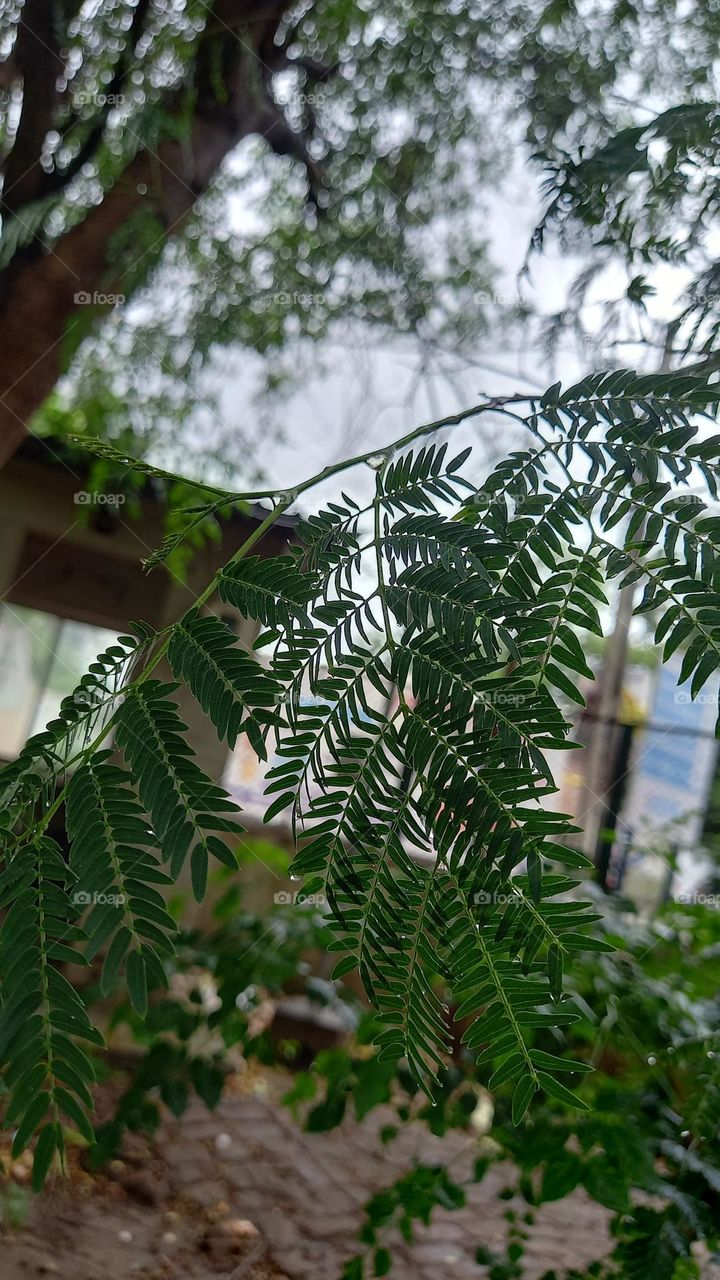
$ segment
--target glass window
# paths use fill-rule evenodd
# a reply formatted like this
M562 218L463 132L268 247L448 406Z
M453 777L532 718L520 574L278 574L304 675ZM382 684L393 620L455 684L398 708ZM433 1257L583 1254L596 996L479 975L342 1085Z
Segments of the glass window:
M28 737L38 732L57 714L61 701L71 692L96 656L115 641L116 633L101 627L64 619L35 610L3 603L0 607L0 759L9 760L15 757Z

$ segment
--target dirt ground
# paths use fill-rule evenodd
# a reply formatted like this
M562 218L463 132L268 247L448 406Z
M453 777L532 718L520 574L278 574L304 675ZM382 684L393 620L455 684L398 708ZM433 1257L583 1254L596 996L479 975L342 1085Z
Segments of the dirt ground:
M390 1145L382 1146L377 1132L392 1117L381 1107L359 1124L349 1119L331 1133L305 1134L277 1100L278 1082L261 1077L226 1096L214 1114L195 1103L180 1120L167 1119L153 1141L129 1134L119 1159L100 1175L89 1175L75 1154L66 1179L58 1178L37 1198L26 1189L32 1157L8 1163L0 1200L3 1206L0 1280L26 1280L57 1275L78 1280L211 1280L338 1280L345 1260L360 1250L357 1238L366 1199L412 1166L414 1160L449 1163L457 1181L468 1178L479 1149L477 1139L455 1132L442 1139L431 1136L423 1125L408 1125ZM506 1237L505 1215L513 1204L496 1198L507 1174L498 1166L479 1184L469 1185L467 1206L455 1211L435 1210L429 1228L419 1227L411 1246L396 1237L388 1241L394 1252L393 1280L436 1280L440 1274L458 1280L480 1280L488 1271L474 1261L478 1245L497 1248ZM608 1251L606 1212L579 1192L568 1201L543 1207L533 1227L525 1260L527 1280L533 1280L549 1268L578 1267Z

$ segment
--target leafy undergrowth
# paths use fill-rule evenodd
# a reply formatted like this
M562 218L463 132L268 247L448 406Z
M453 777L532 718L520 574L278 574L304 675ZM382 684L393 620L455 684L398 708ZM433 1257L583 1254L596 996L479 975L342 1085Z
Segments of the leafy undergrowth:
M196 1093L213 1109L224 1091L258 1070L291 1069L283 1099L300 1126L319 1134L349 1119L360 1122L379 1105L388 1112L379 1140L391 1147L408 1122L421 1120L434 1135L462 1129L478 1146L471 1182L482 1181L500 1161L509 1170L500 1195L525 1204L524 1212L507 1208L510 1231L505 1253L491 1253L478 1226L477 1257L493 1280L523 1277L523 1260L539 1206L564 1199L580 1188L612 1214L613 1253L579 1276L683 1280L700 1275L697 1250L713 1255L720 1218L720 1061L718 989L720 913L710 907L669 905L652 922L601 901L602 931L616 949L591 955L575 971L572 996L577 1018L562 1033L540 1026L534 1031L533 1051L563 1060L569 1076L584 1066L577 1097L586 1110L548 1093L519 1127L513 1123L510 1082L491 1085L491 1066L475 1065L458 1040L443 1066L432 1100L419 1090L407 1066L382 1060L373 1044L374 1018L350 987L320 977L307 958L320 955L325 919L316 908L278 907L268 916L243 912L232 883L218 907L218 927L211 935L185 935L168 995L154 1000L144 1021L127 1005L118 1005L112 1024L131 1031L144 1053L98 1132L98 1140L71 1169L109 1168L130 1131L153 1132L165 1108L179 1117ZM436 1207L459 1208L469 1193L450 1168L419 1163L369 1201L357 1245L349 1241L345 1280L385 1273L392 1268L391 1237L397 1228L410 1240L415 1222L429 1222ZM302 1014L293 1034L285 1011L295 1002ZM330 1036L330 1043L318 1049L317 1034ZM439 982L439 998L450 999Z
M180 1117L198 1095L211 1111L227 1093L272 1087L302 1128L318 1134L345 1122L360 1122L380 1105L384 1108L379 1140L390 1149L409 1123L420 1121L436 1136L460 1130L476 1145L471 1182L482 1182L501 1161L508 1235L504 1251L492 1253L478 1224L477 1258L492 1280L523 1278L523 1264L538 1208L583 1190L612 1215L613 1253L570 1278L686 1280L699 1275L698 1249L714 1254L720 1217L720 1046L719 1027L720 912L708 906L668 905L650 922L600 897L601 932L615 950L590 954L575 970L570 998L577 1017L560 1032L540 1025L533 1030L533 1052L562 1061L570 1079L582 1067L577 1094L547 1093L519 1126L513 1123L511 1082L492 1082L492 1066L474 1063L458 1037L445 1061L432 1099L419 1089L408 1066L382 1059L373 1043L376 1019L351 986L322 977L325 916L316 906L276 906L268 914L245 911L233 876L216 872L225 889L216 907L216 927L208 933L183 934L167 992L153 995L146 1019L120 998L109 1021L110 1034L134 1045L134 1054L123 1050L124 1070L119 1074L108 1057L95 1058L99 1076L97 1141L91 1146L78 1131L66 1131L67 1169L73 1194L112 1204L118 1193L117 1170L129 1143L145 1143L139 1165L153 1167L153 1135L164 1116ZM357 1242L348 1239L345 1280L356 1280L393 1270L392 1239L399 1233L411 1241L416 1223L430 1221L438 1206L450 1211L465 1205L470 1187L452 1168L419 1161L369 1200ZM28 1209L32 1154L13 1158L6 1143L1 1202L7 1226L20 1221ZM439 1004L452 1000L438 978ZM498 1194L492 1178L487 1195Z

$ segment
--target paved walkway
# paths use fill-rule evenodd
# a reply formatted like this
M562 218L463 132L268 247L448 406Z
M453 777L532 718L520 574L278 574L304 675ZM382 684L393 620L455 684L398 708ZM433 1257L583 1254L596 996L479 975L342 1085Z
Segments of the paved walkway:
M223 1199L237 1215L251 1220L267 1240L269 1257L279 1269L297 1280L338 1280L344 1261L359 1249L357 1235L368 1196L394 1180L417 1160L449 1164L455 1180L469 1179L478 1150L476 1141L459 1132L436 1138L421 1124L410 1125L385 1147L379 1142L379 1129L394 1119L391 1110L379 1107L360 1124L348 1119L334 1131L314 1135L301 1131L285 1109L255 1097L225 1100L212 1116L197 1106L187 1113L173 1138L163 1139L170 1181L177 1193L208 1205ZM497 1249L506 1238L505 1212L514 1207L525 1213L526 1202L509 1203L496 1198L510 1172L501 1166L491 1169L481 1184L470 1184L467 1205L461 1210L434 1209L429 1228L419 1225L412 1246L394 1236L392 1280L436 1280L443 1275L458 1280L480 1280L488 1271L474 1261L478 1244ZM537 1212L524 1259L526 1277L533 1280L549 1269L583 1266L608 1251L607 1213L580 1191L568 1201L546 1205Z
M122 1161L116 1162L107 1181L94 1179L75 1167L70 1182L57 1184L32 1203L25 1227L2 1235L1 1280L30 1280L70 1274L74 1280L278 1280L338 1280L345 1260L358 1251L357 1234L363 1219L363 1205L372 1193L391 1183L417 1159L451 1165L452 1177L461 1182L470 1177L478 1145L464 1133L435 1138L420 1124L409 1125L386 1147L379 1142L378 1129L392 1120L390 1109L378 1108L359 1125L350 1119L330 1133L310 1134L301 1131L285 1108L259 1096L228 1096L213 1114L194 1104L179 1121L168 1122L152 1146L136 1134L129 1137ZM474 1261L478 1245L496 1248L505 1240L507 1209L528 1207L497 1199L508 1173L499 1166L468 1190L468 1203L461 1211L434 1210L429 1228L418 1226L414 1244L392 1239L394 1262L390 1280L483 1280L488 1270ZM579 1268L608 1251L607 1213L580 1192L568 1200L541 1207L531 1229L523 1276L535 1280L549 1269Z

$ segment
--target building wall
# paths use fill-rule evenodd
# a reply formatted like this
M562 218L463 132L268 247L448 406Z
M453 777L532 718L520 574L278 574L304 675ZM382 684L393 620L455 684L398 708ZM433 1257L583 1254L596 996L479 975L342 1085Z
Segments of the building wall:
M222 525L222 541L205 544L194 556L184 581L162 564L148 574L142 569L141 560L162 542L165 512L158 501L144 498L135 514L125 505L114 507L76 502L76 495L85 491L85 479L72 463L61 462L32 440L0 472L0 600L122 632L132 620L143 620L160 629L183 614L192 604L217 569L240 547L257 525L257 519L236 516ZM199 765L215 780L222 779L229 752L185 686L179 687L177 698ZM252 646L258 626L215 597L206 607L229 622L242 644ZM288 546L293 528L277 525L258 545L258 554L279 554ZM157 668L158 678L172 678L166 663ZM189 869L180 888L189 890Z

